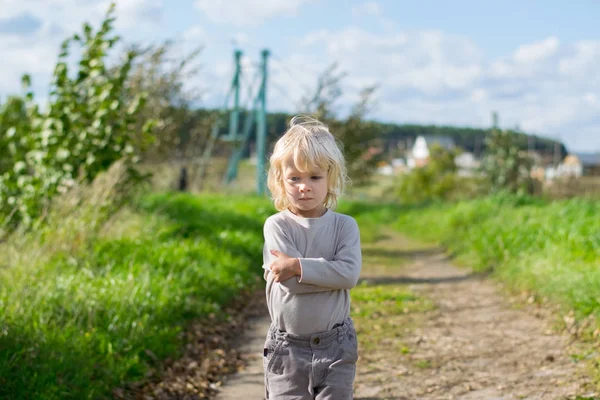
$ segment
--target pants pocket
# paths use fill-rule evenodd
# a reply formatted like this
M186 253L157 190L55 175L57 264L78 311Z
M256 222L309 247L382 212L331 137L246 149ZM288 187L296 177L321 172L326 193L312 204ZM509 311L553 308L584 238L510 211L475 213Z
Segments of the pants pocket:
M275 340L271 339L267 339L264 345L263 354L263 359L265 366L266 367L272 357L275 350L276 344Z
M276 372L282 369L283 365L281 358L282 354L285 351L282 350L284 342L283 340L274 340L270 339L265 343L264 350L264 354L263 361L265 373L272 373L281 374L281 372Z
M351 362L356 362L358 359L358 344L356 332L352 328L347 332L343 347L346 353L346 358L349 358Z

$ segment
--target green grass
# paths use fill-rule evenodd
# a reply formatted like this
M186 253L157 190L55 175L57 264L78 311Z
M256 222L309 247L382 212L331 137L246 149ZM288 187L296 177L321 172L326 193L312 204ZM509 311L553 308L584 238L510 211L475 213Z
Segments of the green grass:
M183 346L181 333L190 321L212 314L225 318L223 306L246 289L255 287L261 280L262 226L266 217L275 212L268 200L250 197L171 194L164 193L144 196L103 229L101 235L68 234L70 229L65 224L25 243L18 258L8 256L16 251L5 242L0 249L0 399L73 399L110 398L111 389L143 378L156 362L179 354ZM499 196L453 204L408 207L391 204L342 201L338 211L354 216L360 225L362 242L369 245L384 237L384 225L394 224L395 228L412 236L444 245L462 262L478 270L492 270L516 289L533 291L574 310L578 318L599 314L600 306L600 203L589 200L573 200L549 203L535 199ZM431 306L402 287L362 284L352 290L353 315L359 332L369 335L369 343L383 346L390 334L402 337L405 327L398 316ZM365 260L395 268L404 261L401 256L374 252L365 255ZM400 339L397 352L407 351ZM44 243L61 243L46 250Z
M440 243L456 256L458 261L479 271L490 270L516 290L532 291L542 297L548 298L575 312L579 319L593 314L600 316L600 238L600 202L580 199L550 202L538 199L507 196L498 196L452 204L439 204L419 209L408 209L402 212L395 225L398 230L419 238Z
M177 355L182 348L181 333L187 322L213 313L223 317L223 306L244 290L255 286L259 280L262 249L262 224L272 210L268 201L262 199L161 194L143 197L127 215L135 229L127 228L128 221L116 221L122 225L122 235L107 234L80 247L78 251L58 251L44 258L44 262L23 258L22 265L9 265L0 270L0 399L76 399L109 398L111 389L130 381L142 379L155 360ZM32 248L41 243L31 243Z
M211 314L225 318L223 306L244 291L260 284L262 249L262 226L267 216L276 212L268 200L251 197L162 193L145 195L99 229L86 226L98 216L75 215L48 227L38 234L25 235L16 241L3 244L0 253L0 399L98 399L111 397L111 390L132 381L143 380L147 372L168 357L177 357L183 348L182 333L188 323ZM380 222L394 217L388 209L365 204L348 202L338 210L357 216L364 242L373 242L380 234Z
M428 369L432 367L432 361L430 360L418 360L414 362L414 364L417 368L424 369Z
M351 290L352 306L351 315L355 323L362 351L367 353L375 349L387 348L391 351L404 353L408 351L402 340L408 327L405 314L418 311L424 311L431 308L432 304L425 299L415 295L403 285L371 285L364 283L358 285Z
M380 203L365 201L346 201L342 199L337 210L342 213L350 215L355 218L359 226L362 243L373 243L383 237L383 231L387 225L396 220L399 214L401 207L396 204L388 203Z
M356 318L360 318L377 319L382 316L388 315L401 314L416 304L417 299L419 298L404 288L395 285L387 287L380 285L373 286L365 285L360 285L353 289L352 300L354 302L353 313Z
M94 208L57 220L38 234L22 235L0 247L0 399L99 399L111 397L111 390L132 381L143 380L149 370L168 357L176 357L183 349L182 334L188 323L211 314L224 318L224 306L243 291L261 285L262 229L265 218L275 212L269 200L251 197L162 193L145 195L97 229L98 215L87 215ZM374 242L381 234L380 224L395 217L394 208L348 202L338 210L357 217L364 242ZM373 308L381 295L358 289L358 303ZM396 294L404 303L413 301ZM391 300L382 299L386 308Z

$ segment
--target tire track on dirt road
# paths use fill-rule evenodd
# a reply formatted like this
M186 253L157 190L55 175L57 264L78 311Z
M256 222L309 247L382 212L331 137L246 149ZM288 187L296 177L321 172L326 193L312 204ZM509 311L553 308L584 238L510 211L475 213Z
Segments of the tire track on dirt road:
M497 282L453 265L444 253L435 247L419 245L392 231L375 243L364 245L363 285L374 285L386 290L408 290L432 305L428 308L377 316L397 328L393 331L374 333L372 321L355 318L359 339L359 358L354 400L399 399L496 399L563 399L594 398L591 379L586 376L585 364L572 361L569 337L552 331L552 318L546 313L537 313L518 308ZM270 322L264 305L264 314L252 320L250 327L241 339L240 350L247 363L245 368L227 379L216 400L258 400L263 398L262 346ZM368 341L379 341L367 351L361 351Z
M410 291L429 300L434 306L429 309L400 316L400 323L408 327L398 339L405 345L406 351L394 354L381 349L362 355L358 370L356 397L362 399L568 399L596 397L596 393L591 393L591 380L586 376L585 363L575 363L571 357L570 338L552 331L552 319L547 312L536 313L515 307L515 300L506 295L500 284L493 280L453 265L446 255L438 249L417 246L415 251L402 250L415 248L415 243L395 233L391 233L387 238L365 249L366 254L377 254L393 264L400 252L408 259L406 265L395 270L388 268L385 275L377 272L367 260L363 274L367 280L384 285L405 285Z

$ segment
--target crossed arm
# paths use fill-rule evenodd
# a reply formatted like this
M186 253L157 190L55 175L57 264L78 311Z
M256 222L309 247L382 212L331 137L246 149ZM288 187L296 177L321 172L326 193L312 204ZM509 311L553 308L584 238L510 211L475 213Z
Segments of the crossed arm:
M273 223L265 224L265 243L263 251L263 257L264 279L278 282L286 292L297 294L304 293L312 293L351 288L356 285L362 264L360 245L360 235L355 221L351 220L352 224L345 232L337 246L333 260L326 260L322 258L306 258L301 255L290 238L280 227Z

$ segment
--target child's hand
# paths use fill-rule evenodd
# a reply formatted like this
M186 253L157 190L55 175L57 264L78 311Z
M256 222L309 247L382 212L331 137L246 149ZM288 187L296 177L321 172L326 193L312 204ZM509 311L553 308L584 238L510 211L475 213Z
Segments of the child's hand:
M282 282L287 280L295 276L301 276L301 266L299 261L297 258L293 258L284 253L277 250L271 250L270 253L277 258L270 266L270 271L273 273L275 282Z

